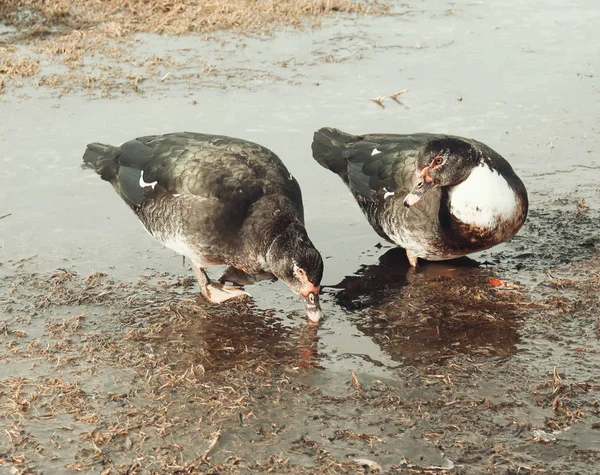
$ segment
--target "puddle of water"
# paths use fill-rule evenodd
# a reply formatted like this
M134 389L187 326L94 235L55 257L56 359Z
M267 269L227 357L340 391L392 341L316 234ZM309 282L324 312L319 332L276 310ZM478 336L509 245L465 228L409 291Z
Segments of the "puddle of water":
M190 66L163 83L150 80L141 97L90 100L81 94L49 99L44 90L22 90L36 99L0 102L3 127L0 138L0 214L13 213L0 221L0 275L12 277L19 259L35 256L19 270L44 276L62 266L84 274L103 270L117 281L135 282L144 274L192 277L188 265L148 237L108 184L78 167L86 144L94 140L118 144L137 136L189 129L236 136L262 143L278 153L302 186L309 234L325 258L323 306L328 318L318 330L306 327L300 303L281 283L261 283L250 288L256 306L188 321L186 331L167 326L153 336L136 340L147 351L166 352L174 369L201 365L208 374L225 374L262 360L292 372L304 386L305 399L270 408L270 400L252 403L260 418L223 436L223 455L251 439L268 448L272 435L255 436L257 429L311 410L319 400L328 418L315 409L306 427L291 427L275 449L293 447L295 462L308 465L316 458L304 436L314 437L339 459L370 457L389 468L404 456L424 462L420 466L449 466L433 441L444 424L463 424L453 411L456 401L477 406L483 398L507 405L504 421L483 418L472 440L466 434L454 442L481 445L486 431L503 430L510 445L511 424L542 426L553 416L552 400L539 402L514 387L538 384L546 398L553 367L567 368L565 379L581 383L599 363L597 338L583 335L583 326L593 328L593 322L546 323L543 311L528 311L528 301L553 294L543 287L550 269L597 254L600 198L597 182L600 138L597 84L587 76L599 70L600 55L591 52L600 14L592 1L549 2L542 11L521 3L458 6L434 1L419 6L410 15L335 21L308 33L282 32L271 41L247 39L244 49L235 40L222 46L191 37L167 38L143 35L137 55L170 55ZM531 195L531 215L518 237L474 258L492 265L475 267L458 262L425 265L411 272L401 251L391 249L374 234L341 181L314 163L309 149L313 130L330 125L352 132L444 132L475 137L501 152L522 176ZM367 388L394 383L401 400L435 401L441 394L450 397L439 410L426 405L416 427L405 421L392 423L375 410L367 423L395 432L375 455L351 437L335 431L373 432L353 418L370 407L364 400L345 400L341 417L333 398L348 398L351 370ZM109 333L148 324L147 320L116 323L92 305L83 310L96 325L89 330ZM586 451L598 438L587 422L563 437ZM223 70L213 81L224 89L203 87L203 59ZM524 297L489 287L489 278L505 279L519 285ZM409 88L400 105L386 99L383 109L368 99ZM31 339L44 338L45 321L32 317L26 325ZM442 379L464 363L471 373L458 375L466 390ZM555 345L546 332L572 332L572 342ZM521 449L551 457L554 450L529 441ZM198 408L181 399L176 409L188 418ZM189 436L195 450L207 441L195 432ZM31 424L27 429L46 439L45 429ZM583 198L590 211L577 211ZM477 373L483 364L492 376ZM112 379L109 388L116 389L120 381ZM323 61L328 54L340 62ZM103 328L101 314L110 321Z

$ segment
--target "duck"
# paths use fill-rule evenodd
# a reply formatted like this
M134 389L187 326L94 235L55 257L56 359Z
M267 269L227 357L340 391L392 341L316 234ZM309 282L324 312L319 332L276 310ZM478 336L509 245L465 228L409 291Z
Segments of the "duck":
M320 285L323 273L323 259L306 232L302 194L299 184L274 152L256 143L232 137L191 132L178 132L137 138L116 146L99 143L89 143L83 156L83 167L92 169L104 180L108 182L137 217L149 234L166 247L188 258L198 281L201 295L213 304L248 296L242 287L264 279L282 280L303 302L309 321L318 322L323 316L319 301ZM209 278L205 269L218 265L228 266L216 282Z
M488 249L513 237L525 222L528 210L528 195L524 184L507 161L490 147L476 140L450 135L426 133L404 134L375 134L353 135L328 127L315 131L312 144L312 156L320 165L338 175L349 189L372 227L381 238L405 249L411 267L417 267L418 260L439 261L453 259Z

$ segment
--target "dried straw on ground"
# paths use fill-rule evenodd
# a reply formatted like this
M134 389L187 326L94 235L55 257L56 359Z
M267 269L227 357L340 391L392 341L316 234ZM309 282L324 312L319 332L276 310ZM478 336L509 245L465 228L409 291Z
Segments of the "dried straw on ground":
M98 82L107 90L138 91L138 78L116 68L95 77L83 68L86 59L101 54L112 64L135 63L126 53L131 50L133 33L149 33L168 35L197 34L207 35L223 29L246 35L267 34L279 27L317 26L322 16L340 13L382 14L388 10L386 6L373 1L367 2L347 0L290 0L274 1L230 0L226 2L218 0L185 0L178 2L167 0L149 1L129 0L5 0L0 3L0 24L14 27L17 31L0 41L0 83L6 88L27 85L23 78L42 75L34 85L57 87L64 92L98 87ZM67 66L70 71L45 75L43 70L57 65ZM30 45L28 53L23 53L14 46Z

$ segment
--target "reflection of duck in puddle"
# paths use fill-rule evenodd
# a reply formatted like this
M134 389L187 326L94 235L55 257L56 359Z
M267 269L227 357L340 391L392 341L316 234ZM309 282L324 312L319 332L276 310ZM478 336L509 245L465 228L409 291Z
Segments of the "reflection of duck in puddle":
M202 307L190 299L168 307L168 312L171 316L169 325L163 325L159 331L143 339L150 339L155 348L155 353L161 352L172 365L182 368L196 368L195 372L217 373L230 370L266 372L276 367L292 372L297 369L317 366L317 336L318 326L302 324L292 327L273 311L262 311L247 302L229 302L222 306ZM164 321L164 307L158 320Z
M334 298L339 305L354 312L348 315L358 329L371 338L395 360L411 363L441 361L459 353L505 356L516 351L519 306L523 298L520 293L497 288L490 285L491 272L476 266L477 262L467 258L447 262L443 264L425 263L417 270L411 269L403 249L394 248L384 254L377 265L364 266L354 275L346 277L332 288L339 289Z

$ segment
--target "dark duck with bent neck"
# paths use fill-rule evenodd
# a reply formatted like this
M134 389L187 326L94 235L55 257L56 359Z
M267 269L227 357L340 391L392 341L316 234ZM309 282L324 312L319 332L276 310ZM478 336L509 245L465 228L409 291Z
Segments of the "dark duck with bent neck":
M94 169L103 179L110 182L116 191L137 216L147 231L165 246L189 258L200 285L202 296L215 304L232 298L248 295L239 287L266 278L280 278L294 292L302 297L308 317L317 322L322 316L319 301L320 283L323 271L323 261L307 234L304 224L303 204L300 187L282 162L273 152L255 143L229 137L186 132L137 138L118 147L96 143L89 144L83 158L84 166ZM217 283L210 280L205 271L208 266L229 264ZM223 282L232 282L237 286L227 286Z
M451 259L487 249L514 236L525 222L528 209L528 199L525 186L505 159L485 144L469 139L453 136L422 133L410 135L383 134L351 135L332 128L322 128L315 133L312 146L313 156L318 163L340 176L352 193L375 231L383 238L405 249L411 265L416 267L418 258L435 261Z

